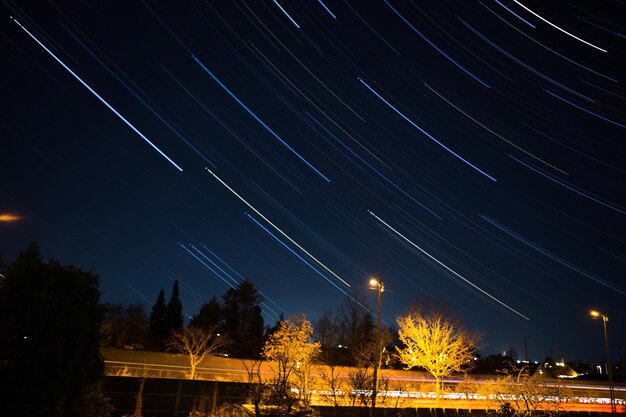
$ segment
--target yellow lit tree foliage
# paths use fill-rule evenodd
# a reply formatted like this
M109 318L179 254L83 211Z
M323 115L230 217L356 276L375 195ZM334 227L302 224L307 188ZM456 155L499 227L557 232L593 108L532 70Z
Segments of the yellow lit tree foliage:
M397 318L399 339L402 343L402 348L396 347L400 361L409 369L415 367L420 367L426 370L435 378L437 399L439 398L441 389L441 379L471 366L474 353L480 339L479 335L471 332L455 321L447 320L442 313L434 311L428 312L413 310Z
M312 342L313 329L311 324L306 318L305 314L291 315L286 319L279 322L277 331L270 335L264 346L263 353L264 358L275 363L274 372L275 376L272 386L274 401L285 408L286 414L290 413L299 400L304 406L308 406L309 379L310 371L313 360L318 355L320 348L319 342ZM299 393L299 398L293 398L291 387L296 387Z

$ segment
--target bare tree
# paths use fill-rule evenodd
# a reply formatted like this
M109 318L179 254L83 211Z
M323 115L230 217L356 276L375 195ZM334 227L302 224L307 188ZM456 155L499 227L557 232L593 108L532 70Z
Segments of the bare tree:
M143 394L145 383L145 377L141 377L140 379L139 377L139 387L138 392L136 396L136 401L135 410L133 416L134 417L142 417L143 401Z
M561 404L568 401L572 393L562 387L558 380L550 381L538 374L530 375L526 366L513 372L504 371L501 377L485 385L485 394L495 399L498 403L501 414L518 415L535 415L539 414L548 415L557 415L561 408Z
M168 347L173 350L186 354L188 356L190 364L190 379L194 379L197 367L206 357L215 355L222 348L228 344L228 340L217 332L217 325L207 330L192 326L188 326L181 332L173 331L168 343Z
M368 408L371 406L371 395L373 382L372 373L369 366L369 363L365 363L358 366L350 368L348 372L348 385L351 391L350 404L353 408L358 404L363 407Z
M345 378L342 378L343 368L332 365L326 365L321 372L321 383L323 395L333 406L335 409L335 416L337 412L337 408L341 406L343 402L341 401L346 397L345 386Z
M458 372L471 366L474 352L480 339L478 334L470 332L457 322L445 318L442 312L434 310L426 312L413 310L397 318L399 338L404 347L396 347L401 362L409 369L415 367L422 367L434 376L435 380L437 399L440 395L442 378L450 375L454 372Z

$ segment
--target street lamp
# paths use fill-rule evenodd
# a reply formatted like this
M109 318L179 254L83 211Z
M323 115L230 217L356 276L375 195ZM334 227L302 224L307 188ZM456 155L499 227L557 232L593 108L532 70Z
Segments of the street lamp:
M604 337L605 350L607 363L607 370L609 383L609 387L611 407L611 413L615 415L616 409L615 400L615 396L613 384L611 359L610 350L608 339L607 327L608 317L606 315L594 310L590 311L590 315L595 318L602 318L603 323Z
M378 379L378 371L381 365L382 358L381 337L381 295L384 290L384 286L382 282L372 277L369 282L370 286L378 290L377 307L377 323L376 327L377 331L376 352L377 356L373 374L372 405L370 412L370 417L373 415L376 403Z

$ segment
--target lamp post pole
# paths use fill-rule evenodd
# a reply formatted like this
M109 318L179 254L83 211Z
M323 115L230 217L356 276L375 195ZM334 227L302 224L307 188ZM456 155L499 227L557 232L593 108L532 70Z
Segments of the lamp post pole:
M607 326L608 318L605 314L600 313L596 311L591 311L591 315L594 317L601 317L603 322L604 339L606 359L607 361L607 371L608 377L610 398L611 408L611 413L612 415L616 413L615 395L614 390L612 372L612 365L610 352L610 348L608 338Z
M529 361L528 356L527 342L527 338L532 336L528 335L525 335L524 338L525 356L525 360L528 365Z
M376 343L376 363L374 367L373 374L372 403L370 411L370 417L373 417L376 402L378 382L378 372L381 365L382 358L381 337L381 295L384 290L384 286L382 282L375 279L370 279L370 285L375 286L378 292L377 302L377 306Z

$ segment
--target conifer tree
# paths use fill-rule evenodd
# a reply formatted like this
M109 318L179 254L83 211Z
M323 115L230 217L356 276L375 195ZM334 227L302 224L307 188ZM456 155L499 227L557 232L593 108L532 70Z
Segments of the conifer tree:
M258 358L263 347L264 339L264 323L259 304L263 301L263 298L255 286L248 279L239 284L236 288L228 290L224 296L224 303L222 311L224 320L224 330L228 335L232 343L230 352L232 356L244 358Z
M216 297L214 296L209 301L204 303L197 314L195 314L188 325L196 327L206 330L210 329L215 326L219 326L221 323L222 313L222 309Z
M173 286L172 292L167 308L165 321L167 325L168 338L172 331L181 332L183 328L183 324L182 303L180 299L179 291L179 287L178 280L175 280Z
M165 301L164 290L161 289L155 303L152 308L150 316L149 325L150 335L152 347L160 350L164 348L165 342L169 336L169 329L166 322L167 307Z

